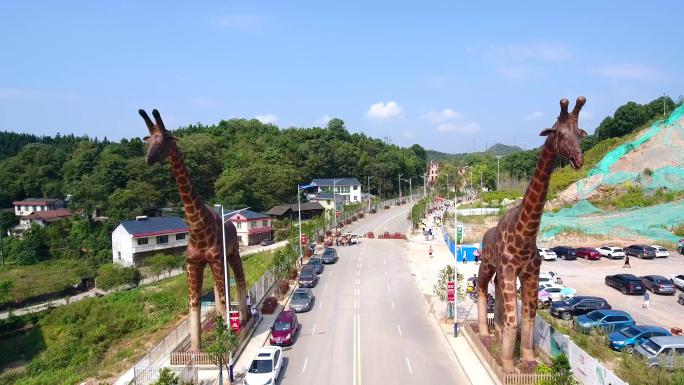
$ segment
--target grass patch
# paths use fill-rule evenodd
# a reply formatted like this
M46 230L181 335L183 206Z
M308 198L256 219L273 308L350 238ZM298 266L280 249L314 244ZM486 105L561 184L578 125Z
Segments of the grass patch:
M590 199L589 201L596 207L606 210L626 209L636 207L647 207L670 202L684 198L684 191L675 191L663 189L658 189L651 194L647 194L640 186L631 184L626 184L624 191L614 197L598 199Z
M87 265L87 263L81 260L56 260L48 262L32 265L8 265L0 269L0 282L7 279L12 282L11 298L8 300L14 302L20 302L30 298L39 296L49 293L57 293L70 289L81 282L81 278L89 276L94 277L95 268Z
M8 363L23 359L30 362L23 368L10 370L0 374L0 383L4 385L30 385L69 384L78 383L89 377L108 378L128 368L146 353L148 349L166 336L180 319L186 315L188 310L188 291L186 274L153 284L99 298L87 299L46 312L20 317L24 324L34 324L30 332L0 339L0 363ZM274 253L259 253L247 256L243 260L248 287L257 281L270 264ZM213 280L207 267L204 279L204 293L213 290Z
M502 190L500 191L495 191L483 192L480 197L482 201L491 202L493 201L500 202L505 199L513 200L520 197L523 197L524 191L520 190L510 191Z

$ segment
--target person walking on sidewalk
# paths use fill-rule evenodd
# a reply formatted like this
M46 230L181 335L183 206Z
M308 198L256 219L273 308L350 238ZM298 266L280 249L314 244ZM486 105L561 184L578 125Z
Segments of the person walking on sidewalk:
M480 253L479 249L475 249L473 253L474 257L474 260L476 264L480 262Z
M429 251L428 249L429 255L429 257L432 258L433 256L433 251L432 246L429 246Z
M623 268L631 268L629 259L629 255L626 255L625 258Z
M642 308L647 309L649 308L650 304L650 297L648 291L644 291L643 301Z

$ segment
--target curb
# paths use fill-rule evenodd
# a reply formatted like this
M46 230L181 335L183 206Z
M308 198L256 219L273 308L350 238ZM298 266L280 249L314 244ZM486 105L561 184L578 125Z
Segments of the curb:
M447 345L449 350L458 363L461 370L467 378L470 385L474 385L475 383L471 378L469 372L465 368L463 364L453 348L450 343L447 336L444 332L433 310L430 313L434 322L436 323L439 329L441 335L444 341ZM479 360L479 355L478 358Z

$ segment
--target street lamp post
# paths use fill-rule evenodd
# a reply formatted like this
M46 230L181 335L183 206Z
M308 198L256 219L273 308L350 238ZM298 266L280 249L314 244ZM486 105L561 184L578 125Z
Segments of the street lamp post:
M458 337L458 284L457 275L458 277L458 234L457 211L457 199L455 195L453 204L454 212L454 336Z
M333 177L333 204L334 210L333 214L334 218L334 226L336 232L337 230L337 216L336 197L336 183L340 180L338 179L334 179Z
M401 204L402 197L401 190L401 178L403 175L404 174L399 174L398 179L398 184L399 200L399 204Z
M222 221L221 220L222 234L222 248L223 252L224 272L224 285L226 305L226 325L230 328L229 320L230 314L229 310L230 302L229 279L229 276L225 241L225 215L223 205L219 204L215 204L215 207L220 207L221 211L221 215Z
M298 216L299 238L299 253L300 257L299 260L301 266L303 263L303 256L302 237L302 233L301 212L301 199L300 194L302 190L301 186L298 184L297 188L298 206Z
M368 212L370 215L371 205L371 200L370 183L370 179L372 179L372 177L371 176L367 176L368 184Z
M413 204L412 187L412 178L408 178L410 179L400 179L406 182L410 182L409 183L410 188L409 186L410 203Z
M423 184L423 188L424 192L423 199L426 195L427 197L426 188L427 179L427 175L425 172L421 177L422 177L424 182Z
M496 188L498 192L500 188L500 168L499 166L501 155L497 155L496 157L497 161L497 183Z

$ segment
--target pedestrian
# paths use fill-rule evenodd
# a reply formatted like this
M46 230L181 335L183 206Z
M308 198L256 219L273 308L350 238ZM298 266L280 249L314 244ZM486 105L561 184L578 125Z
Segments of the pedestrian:
M643 302L642 308L647 309L649 308L650 302L650 297L648 291L644 291Z
M433 251L432 246L429 246L429 257L432 258L433 256Z
M250 310L252 318L254 319L254 323L258 322L258 318L259 312L258 314L257 307L254 305L252 305Z
M629 255L626 255L625 258L623 268L631 268L629 259Z
M480 262L480 253L479 249L475 249L473 253L475 262L476 264Z
M434 240L433 231L431 227L430 227L428 231L428 236L429 234L430 239Z

